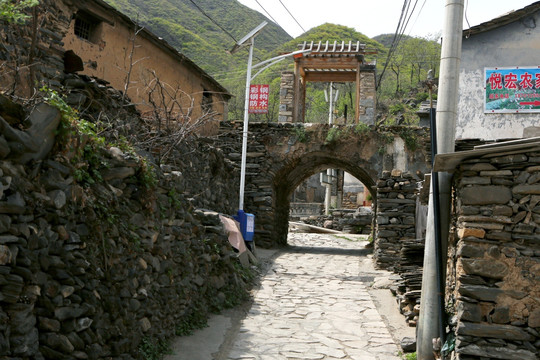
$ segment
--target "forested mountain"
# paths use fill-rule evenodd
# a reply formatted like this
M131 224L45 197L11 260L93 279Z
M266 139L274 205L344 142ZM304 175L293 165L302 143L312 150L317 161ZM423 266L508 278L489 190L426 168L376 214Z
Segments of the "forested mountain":
M189 0L104 0L165 40L183 54L187 56L211 75L229 69L234 69L240 64L245 65L245 56L231 55L226 52L234 46L235 42L233 38L239 40L250 31L266 19L269 23L257 37L255 55L261 58L265 58L266 53L273 50L292 39L282 28L276 25L261 14L243 5L235 0L197 0L193 3ZM212 22L211 17L218 25Z
M377 76L385 75L378 89L379 103L389 103L404 96L420 82L424 80L429 69L434 69L437 76L440 47L435 40L404 36L390 58L386 57L395 34L383 34L372 39L349 27L327 23L311 29L294 40L281 28L261 14L241 4L236 0L105 0L138 23L164 39L206 71L224 86L235 96L229 101L229 120L241 119L243 115L247 51L243 49L232 55L227 52L240 39L264 20L269 23L256 38L254 52L254 63L296 50L298 45L304 42L332 41L360 41L368 48L377 50L379 54L367 56L366 61L377 61ZM251 116L258 121L277 121L279 104L279 89L280 75L283 70L293 70L293 61L288 59L271 67L258 76L254 82L269 84L271 90L268 114ZM306 94L306 113L313 122L325 122L328 117L328 106L323 92L329 85L322 83L308 83ZM336 104L336 109L354 109L354 88L350 83L334 84L341 91ZM355 116L349 110L349 117Z

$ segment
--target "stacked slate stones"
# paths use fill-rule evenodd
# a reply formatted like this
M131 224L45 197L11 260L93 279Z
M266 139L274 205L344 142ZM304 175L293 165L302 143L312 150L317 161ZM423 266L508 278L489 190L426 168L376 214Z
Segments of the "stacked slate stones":
M410 325L415 326L419 311L420 291L422 271L421 270L423 259L424 239L415 239L416 234L415 225L415 217L417 190L417 182L411 174L396 170L390 172L385 170L377 183L377 210L374 258L378 267L396 272L400 279L392 289L397 296L401 312L405 315Z
M485 358L535 360L540 352L540 152L503 152L495 147L492 154L463 161L455 174L456 198L456 221L455 243L451 243L450 277L448 307L453 307L455 311L452 323L456 336L456 359L481 359Z
M141 359L140 345L157 346L187 323L205 318L208 311L216 311L244 295L244 281L237 275L235 255L215 213L205 210L195 210L197 204L212 204L215 210L227 209L226 194L235 194L236 183L226 181L233 171L217 151L185 152L182 157L191 165L184 168L165 165L155 169L155 182L152 186L147 166L138 156L115 147L88 149L84 159L73 161L76 152L59 144L47 156L14 140L28 138L28 129L15 138L15 128L10 128L0 155L0 359ZM199 193L197 199L192 194L190 177L198 178L197 186L211 185L212 194ZM39 116L47 116L47 108L56 114L56 110L45 105L38 107ZM0 121L5 121L3 112L0 108ZM47 136L39 133L30 140ZM54 143L54 135L46 142Z

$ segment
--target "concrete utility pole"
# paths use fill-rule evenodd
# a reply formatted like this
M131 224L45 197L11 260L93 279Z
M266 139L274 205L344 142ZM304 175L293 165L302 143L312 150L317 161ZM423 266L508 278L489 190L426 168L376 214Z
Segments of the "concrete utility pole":
M440 304L440 299L444 300L444 283L439 283L439 276L442 271L441 279L445 279L447 243L449 227L451 196L451 173L439 173L440 230L440 245L435 244L436 236L434 226L436 212L433 205L434 201L433 186L434 176L431 177L432 181L429 202L422 285L422 291L420 313L417 335L417 355L419 360L434 360L432 340L441 336L440 331L442 327L440 321L439 311L444 304ZM445 0L445 17L441 55L437 110L437 135L438 153L447 153L454 152L455 146L455 132L457 112L459 81L459 72L461 52L463 21L464 0ZM442 258L442 264L438 264L437 257ZM437 255L436 250L441 251L440 256ZM442 285L442 295L440 292Z
M330 184L326 184L325 195L325 215L330 215L331 201L331 197L333 182L333 169L327 169L327 177ZM334 111L333 107L334 103L337 99L339 93L339 89L336 93L335 98L333 92L333 82L330 82L330 87L329 96L326 101L329 101L329 118L328 122L331 127L333 124L333 118L334 116L333 111ZM325 91L325 98L326 96L326 89Z

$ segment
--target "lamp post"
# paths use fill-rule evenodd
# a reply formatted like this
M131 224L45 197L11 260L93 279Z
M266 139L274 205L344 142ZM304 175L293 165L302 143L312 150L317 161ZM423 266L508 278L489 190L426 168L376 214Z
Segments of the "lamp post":
M252 61L253 55L254 38L268 23L264 21L256 27L236 44L230 51L231 54L245 46L249 46L249 52L247 68L245 98L242 144L241 173L239 199L239 217L241 212L243 213L244 201L245 178L247 149L248 125L249 115L248 111L249 107L249 92L251 80Z
M230 51L231 54L237 51L244 46L249 46L249 52L247 69L246 82L244 113L243 129L242 144L241 173L239 197L239 204L238 217L242 216L244 212L244 200L245 178L246 168L247 146L248 131L249 109L249 101L251 81L262 72L269 67L283 60L288 57L311 52L313 50L301 50L286 54L280 55L253 65L252 66L254 39L255 37L267 24L266 20L261 23L237 43ZM251 76L252 69L260 67L264 65L255 75Z

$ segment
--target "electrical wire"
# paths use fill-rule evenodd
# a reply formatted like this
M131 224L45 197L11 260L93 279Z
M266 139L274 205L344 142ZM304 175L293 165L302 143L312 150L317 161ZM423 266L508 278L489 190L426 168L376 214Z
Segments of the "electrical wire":
M404 0L402 10L396 31L394 37L387 55L386 61L378 81L377 86L378 88L381 83L386 70L390 62L391 57L397 49L403 37L404 33L418 3L418 0L416 0L410 12L409 11L411 4L411 0Z
M398 24L396 28L396 32L394 34L392 42L389 48L385 64L382 71L378 81L377 88L379 88L383 77L385 73L389 63L391 57L396 47L396 43L402 23L405 13L406 8L409 1L408 0L404 0L404 2Z
M468 29L468 31L466 35L466 38L469 38L470 36L470 30L471 26L468 19L467 15L468 5L468 0L466 1L465 10L465 19L467 23Z
M274 22L275 23L279 26L281 27L281 26L262 5L258 0L255 0L255 1L263 10Z
M411 27L408 34L410 35L411 32L419 18L425 5L427 1L428 0L424 0L424 1Z
M285 9L293 19L303 31L305 33L306 31L300 24L297 20L292 14L289 10L284 4L281 0L278 0Z
M204 15L209 19L217 26L223 31L237 43L238 42L234 36L232 35L225 29L220 25L211 17L194 2L194 0L190 0L191 3Z

